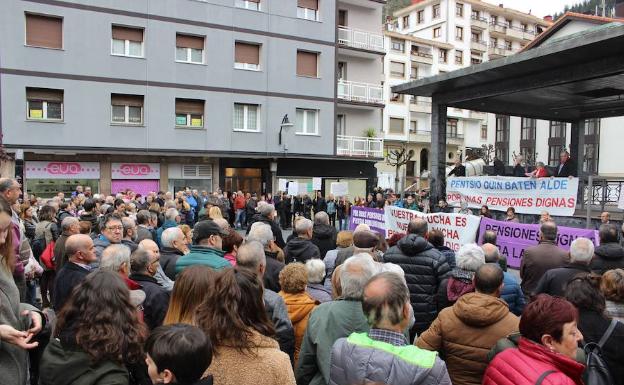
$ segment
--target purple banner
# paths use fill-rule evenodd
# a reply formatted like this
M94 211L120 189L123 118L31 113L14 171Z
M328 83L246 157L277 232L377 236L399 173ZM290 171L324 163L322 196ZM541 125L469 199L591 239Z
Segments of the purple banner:
M367 224L372 230L381 234L385 237L386 232L385 227L385 218L383 209L379 209L356 206L352 206L349 226L349 230L353 231L359 224Z
M497 234L497 244L501 253L507 257L507 262L509 267L518 268L520 267L525 248L527 248L537 245L539 241L539 236L540 224L523 224L503 221L499 221L487 218L482 218L481 221L479 234L479 244L482 244L483 233L487 230L494 230ZM557 243L562 249L569 250L570 245L576 238L583 237L587 238L593 241L595 245L599 245L598 231L590 229L583 229L567 227L558 227L558 236Z

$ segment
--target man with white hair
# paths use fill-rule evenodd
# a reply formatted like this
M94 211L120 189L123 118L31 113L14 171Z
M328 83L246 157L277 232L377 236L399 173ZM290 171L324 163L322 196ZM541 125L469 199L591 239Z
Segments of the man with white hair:
M545 293L554 296L559 296L563 297L565 293L565 288L569 280L580 274L587 274L591 273L590 264L594 254L594 244L587 238L580 237L571 242L569 253L569 262L562 267L548 270L542 277L537 286L534 293L535 295Z
M157 281L157 283L167 290L169 292L173 291L174 281L169 278L165 273L162 268L160 262L155 266L155 272L152 277ZM151 257L156 258L160 261L160 252L158 245L154 241L149 239L145 239L139 243L137 250L142 249L147 250L151 255Z
M479 267L486 263L483 249L476 244L464 244L456 253L456 267L450 272L450 276L444 279L439 286L436 300L439 311L454 304L462 295L474 291L474 276Z
M271 227L265 223L259 222L255 222L249 227L250 231L246 238L248 242L253 241L257 241L262 244L266 259L266 270L263 275L263 279L264 287L273 291L278 292L282 289L279 282L279 274L284 267L284 263L277 259L279 249L276 244Z
M319 211L314 216L313 234L311 240L319 249L322 260L328 251L336 248L336 244L337 232L335 226L331 226L329 220L329 215L324 211Z
M160 263L164 272L169 279L174 280L176 274L175 269L177 260L182 256L188 253L189 249L185 241L185 236L181 229L177 227L169 228L163 231L161 241L162 243Z
M156 239L158 246L162 245L161 242L161 238L163 231L169 228L173 227L177 227L180 220L180 216L178 211L175 207L173 208L168 208L165 212L165 219L161 227L157 229L156 235Z
M306 290L313 298L322 303L332 301L331 290L324 285L325 275L325 264L322 260L316 259L311 259L305 262L308 278L308 283L306 287Z
M259 222L264 223L270 226L276 245L281 249L285 248L286 243L283 238L282 231L278 222L276 221L277 213L274 205L262 201L258 203L256 208L257 212L249 221L249 225L247 229L247 234L249 234L252 224Z
M341 268L340 284L342 291L341 300L327 302L319 305L309 317L307 328L303 339L296 369L296 379L298 385L313 385L328 384L330 380L330 363L332 346L340 338L347 337L355 332L368 332L370 327L362 309L362 301L364 288L369 279L378 272L378 267L368 254L357 254L345 261Z
M315 258L321 258L319 248L311 242L313 230L313 225L312 221L306 218L300 218L295 225L295 231L297 236L289 241L284 248L285 260L286 263L299 262L305 263L308 259Z
M123 237L121 243L129 248L133 253L137 248L138 246L136 242L137 236L137 228L136 223L134 219L130 217L122 217L123 233Z
M79 222L78 218L72 217L71 216L63 219L61 223L61 230L62 232L55 243L54 250L55 265L56 271L60 271L63 266L69 258L69 256L66 252L65 248L65 244L68 238L72 235L79 234L80 230Z

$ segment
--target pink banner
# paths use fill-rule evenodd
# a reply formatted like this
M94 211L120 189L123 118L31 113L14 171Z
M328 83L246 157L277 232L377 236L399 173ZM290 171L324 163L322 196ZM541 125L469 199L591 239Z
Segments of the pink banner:
M144 196L151 192L155 192L159 191L159 180L112 180L111 187L111 192L114 194L130 189L136 193Z
M100 164L97 162L69 162L47 161L25 161L25 179L100 179Z
M111 169L112 179L129 179L133 180L142 179L149 180L160 179L160 167L159 163L111 163Z

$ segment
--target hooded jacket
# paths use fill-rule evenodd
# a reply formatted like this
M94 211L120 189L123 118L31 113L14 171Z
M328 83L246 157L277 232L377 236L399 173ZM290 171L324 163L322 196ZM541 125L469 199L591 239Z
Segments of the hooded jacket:
M336 243L337 233L335 228L329 225L323 224L315 224L313 228L313 233L311 241L319 248L320 255L321 259L325 258L328 251L336 248Z
M473 278L475 273L473 272L457 268L451 270L450 277L443 280L439 287L437 295L437 300L438 312L445 308L451 306L463 295L470 292L474 292Z
M308 239L299 237L295 237L289 241L286 245L284 249L285 259L286 264L294 262L300 262L305 263L308 259L317 258L321 258L319 248Z
M294 362L297 362L304 334L307 327L309 315L319 303L306 292L293 294L280 291L278 294L284 299L288 312L288 316L292 323L294 331L295 341Z
M602 275L605 272L612 269L624 268L624 248L616 242L610 242L608 243L604 243L594 249L594 257L590 265L591 269L594 273Z
M412 305L416 322L413 329L419 333L427 329L438 313L435 295L443 279L449 274L450 268L444 256L425 239L415 234L408 234L384 254L384 262L398 264L403 269L410 294L410 301Z
M491 348L495 346L498 340L514 332L518 332L519 318L509 312L507 304L501 299L489 295L478 293L468 293L459 298L453 306L442 310L429 329L422 334L415 343L418 347L439 352L446 362L451 380L454 385L480 385L487 365L487 355Z
M224 257L224 252L213 248L194 245L191 248L189 253L179 258L176 262L176 268L175 266L176 275L180 273L184 268L195 265L205 265L215 270L219 270L230 267L232 266Z
M503 283L504 285L503 289L501 293L501 297L509 306L511 312L518 316L520 316L527 302L523 292L517 279L512 274L508 272L504 272L504 279Z

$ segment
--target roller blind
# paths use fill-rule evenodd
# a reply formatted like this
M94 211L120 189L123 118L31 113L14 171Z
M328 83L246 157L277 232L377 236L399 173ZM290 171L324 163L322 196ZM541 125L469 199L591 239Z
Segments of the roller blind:
M316 10L318 10L318 0L297 0L298 7L311 9Z
M139 28L135 28L118 26L112 26L112 39L135 41L136 42L143 42L143 29Z
M302 51L297 51L297 74L303 76L318 77L317 64L318 53Z
M405 70L405 66L404 63L396 62L391 62L390 65L390 69L391 73L402 74L404 74Z
M129 106L142 107L143 105L144 95L116 94L111 94L111 105L125 105Z
M27 88L27 100L40 100L54 102L63 102L63 90L52 89L42 88Z
M62 18L56 17L30 14L26 14L26 45L51 48L62 48Z
M177 98L175 107L176 111L176 114L188 114L203 115L204 111L204 100L189 99L185 99Z
M176 45L177 47L197 49L204 49L204 37L195 36L180 34L176 34Z
M259 65L259 47L261 46L247 43L237 42L235 44L235 59L236 63L243 63L254 64Z

